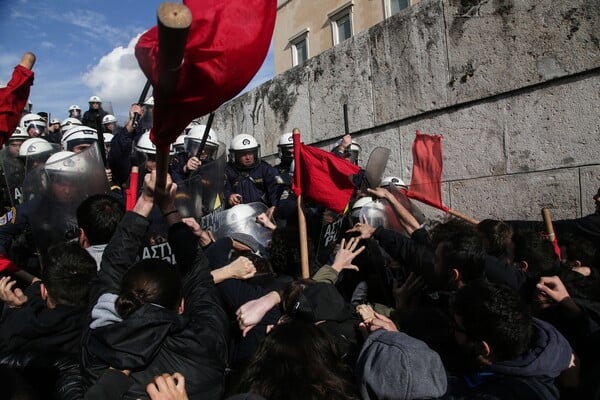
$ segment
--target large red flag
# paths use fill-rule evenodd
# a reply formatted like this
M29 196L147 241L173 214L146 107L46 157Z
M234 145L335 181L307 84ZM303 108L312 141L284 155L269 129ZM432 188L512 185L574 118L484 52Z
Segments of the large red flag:
M176 89L171 96L163 95L158 89L158 30L156 26L142 35L137 43L135 53L141 68L154 87L155 107L153 113L153 129L151 137L158 148L165 148L176 139L192 119L199 117L215 110L223 103L238 94L252 79L262 64L269 48L275 22L276 8L276 0L188 0L183 2L190 10L193 18L189 33Z
M0 148L4 142L15 130L19 122L29 96L30 88L33 83L34 75L33 71L21 65L17 65L14 69L12 76L6 87L0 89Z
M450 210L442 203L441 188L441 181L443 167L441 137L440 135L430 135L422 134L417 130L413 146L413 162L412 177L407 196L441 210L447 212Z
M354 190L354 185L350 177L360 172L360 167L338 157L334 154L317 148L301 144L299 134L294 134L294 179L292 189L296 195L302 195L338 213L342 213L347 205Z

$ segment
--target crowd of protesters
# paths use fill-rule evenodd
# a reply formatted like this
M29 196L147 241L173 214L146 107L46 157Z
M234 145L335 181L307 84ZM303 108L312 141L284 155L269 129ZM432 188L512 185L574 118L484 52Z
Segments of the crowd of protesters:
M487 399L600 399L600 189L594 198L595 214L554 223L559 248L551 244L541 222L486 219L474 224L452 218L442 221L426 221L404 194L407 185L395 176L384 180L384 188L357 183L347 213L335 215L315 201L306 201L307 255L301 249L296 197L292 188L294 152L291 132L279 138L280 163L276 168L261 159L259 142L251 135L239 134L232 139L227 163L218 132L192 122L181 136L181 148L173 148L165 188L157 185L155 148L143 121L152 112L152 101L132 105L124 127L102 109L102 99L93 95L84 116L77 105L68 106L68 117L61 122L27 110L0 154L3 215L0 219L0 370L3 398L126 399ZM346 134L330 153L350 163L360 164L360 146ZM371 204L392 211L377 218L365 211ZM302 261L307 259L309 276L303 276ZM190 198L201 200L201 206L189 206ZM130 173L132 165L140 167L138 177ZM231 228L226 232L212 220Z

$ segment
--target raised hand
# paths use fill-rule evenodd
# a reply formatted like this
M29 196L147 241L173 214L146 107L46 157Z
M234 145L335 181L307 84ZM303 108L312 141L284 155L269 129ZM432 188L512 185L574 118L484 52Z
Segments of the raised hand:
M331 267L339 273L342 269L350 269L358 271L359 269L357 266L352 264L353 259L365 249L365 246L361 246L360 248L356 249L357 246L361 238L356 237L352 237L346 243L345 239L342 239L339 250L336 254L334 261Z
M1 278L0 279L0 299L4 302L11 308L16 308L20 307L27 302L28 298L19 287L12 289L16 283L16 280L12 280L10 276L6 276Z

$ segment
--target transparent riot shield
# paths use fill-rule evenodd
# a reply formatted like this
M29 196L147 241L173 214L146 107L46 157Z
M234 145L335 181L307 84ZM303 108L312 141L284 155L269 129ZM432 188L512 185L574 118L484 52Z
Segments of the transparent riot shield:
M215 239L230 237L235 233L239 233L247 235L253 238L258 244L260 255L264 256L268 254L267 249L272 236L272 231L264 227L255 220L257 216L267 211L267 206L260 202L240 204L229 209L212 214L211 219L206 229L211 230Z
M361 222L364 218L371 226L376 227L382 226L383 228L393 230L402 233L406 232L400 223L392 207L388 201L383 199L378 199L364 205L360 210L359 215L359 219Z
M176 199L176 206L183 217L193 217L200 219L212 213L222 210L223 206L222 202L226 161L227 161L225 144L220 141L215 160L205 163L192 173L190 177L184 181L178 184Z
M35 243L42 260L48 247L53 244L78 238L79 232L75 217L77 208L82 201L88 197L95 194L108 193L109 188L101 158L97 146L93 146L80 153L76 154L68 152L60 153L65 156L37 168L30 172L40 183L34 187L27 200L33 203L31 208L35 210L30 217L30 222Z
M25 166L22 159L8 154L8 149L0 151L0 166L2 169L3 181L1 186L2 198L2 206L7 207L15 207L23 202L23 184L25 177Z
M343 230L345 215L341 215L331 210L327 209L323 212L321 229L317 246L317 260L320 265L328 264L330 255L334 253L336 245L341 236Z
M405 190L394 185L389 185L388 189L394 196L417 220L421 225L427 220L424 214L416 204L409 199L406 195L406 191Z

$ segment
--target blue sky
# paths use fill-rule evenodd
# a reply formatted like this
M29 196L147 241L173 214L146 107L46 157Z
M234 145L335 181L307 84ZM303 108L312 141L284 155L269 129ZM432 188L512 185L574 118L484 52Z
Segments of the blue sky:
M0 86L4 86L11 76L13 69L25 51L32 51L37 55L37 61L34 67L35 78L30 97L34 112L45 111L61 120L66 118L69 105L77 104L85 111L88 107L87 101L91 95L99 95L105 103L111 102L114 112L122 123L132 102L137 100L144 85L145 79L133 54L133 49L139 35L156 24L156 11L162 0L53 0L0 0ZM271 50L262 67L247 88L253 87L271 78L274 74L273 58Z

